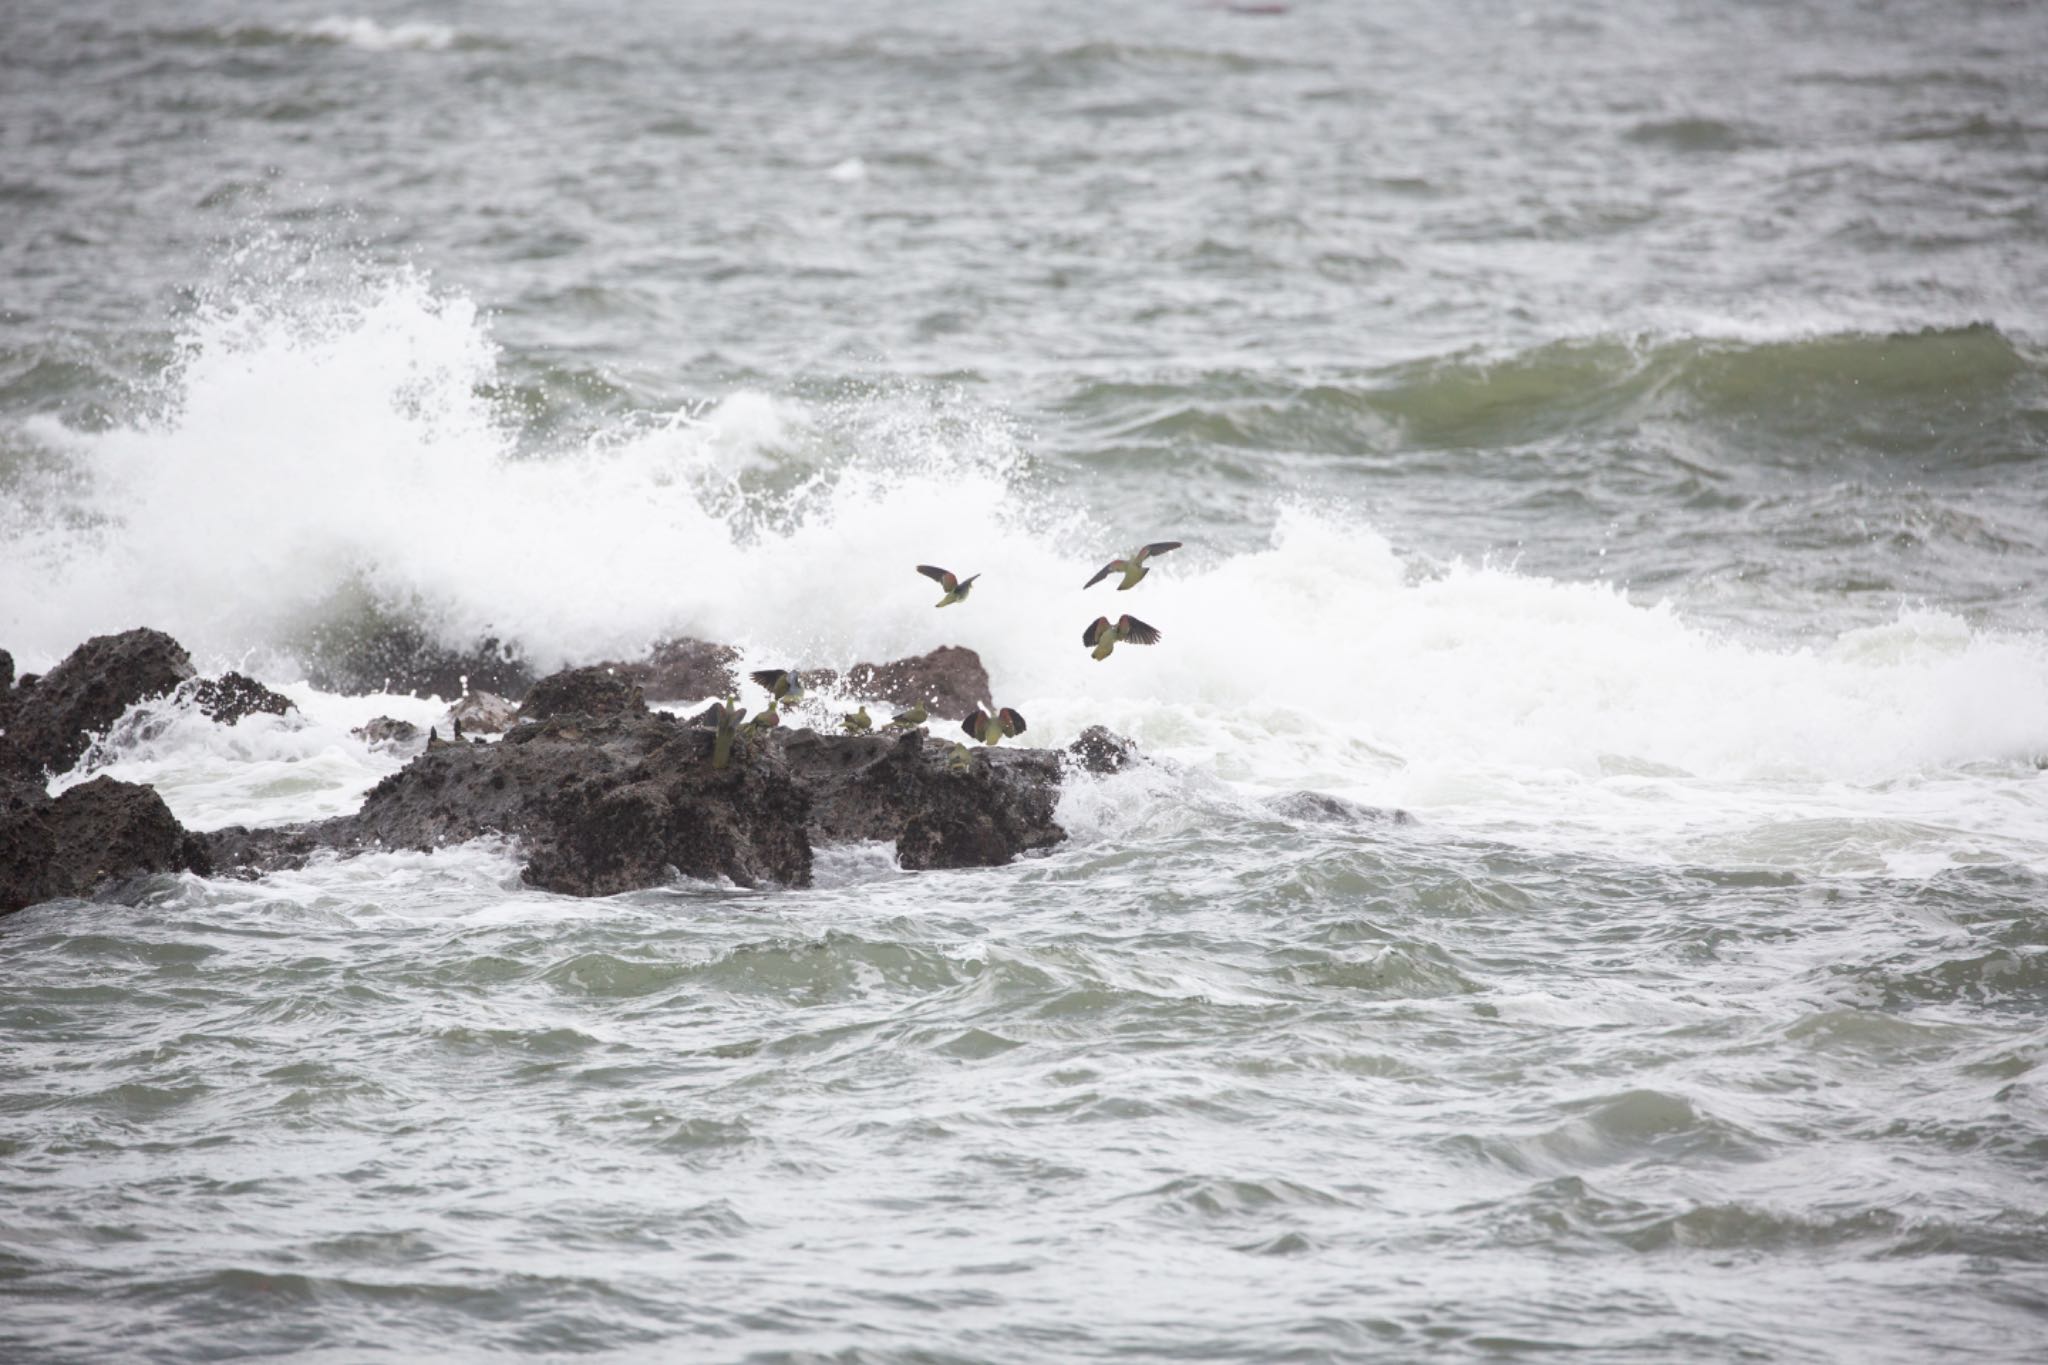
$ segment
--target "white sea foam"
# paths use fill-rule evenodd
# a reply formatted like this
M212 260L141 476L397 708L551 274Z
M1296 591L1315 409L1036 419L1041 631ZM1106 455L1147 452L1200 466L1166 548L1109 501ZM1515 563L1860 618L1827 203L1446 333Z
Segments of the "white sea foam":
M457 37L456 30L449 26L432 22L414 21L387 25L364 16L328 16L308 25L303 31L310 37L372 51L417 50L438 51L450 47Z
M87 634L148 623L171 630L211 666L271 658L271 677L295 677L278 653L355 584L457 645L489 632L523 644L542 666L634 653L652 639L683 633L739 643L750 665L843 664L965 643L982 653L1002 703L1026 710L1034 738L1057 744L1099 721L1206 776L1265 789L1318 788L1504 832L1769 862L1784 822L1847 819L1871 838L1870 857L1917 859L1928 827L1951 830L1963 852L2038 852L2046 797L2024 760L2048 749L2048 639L1984 632L1935 609L1788 651L1714 632L1608 586L1554 581L1485 565L1421 571L1358 519L1327 508L1285 511L1263 550L1221 557L1196 544L1163 559L1137 592L1079 584L1118 545L1040 481L1007 424L951 395L906 387L821 407L739 392L708 412L666 415L541 458L520 454L513 431L480 395L496 377L494 347L473 306L410 273L286 306L241 301L205 310L192 324L158 419L96 434L38 427L78 475L49 506L1 509L0 628L25 668L45 667ZM229 779L215 741L192 738L195 775L181 780L169 755L135 756L198 823L283 818L267 778ZM1164 643L1091 660L1080 636L1092 616L1128 611L1164 629ZM338 720L322 731L259 726L234 744L269 744L304 773L346 734ZM343 749L347 759L290 813L326 813L378 772L378 760ZM917 561L985 575L968 603L935 612L937 588L911 571ZM1997 800L1966 769L2001 764Z

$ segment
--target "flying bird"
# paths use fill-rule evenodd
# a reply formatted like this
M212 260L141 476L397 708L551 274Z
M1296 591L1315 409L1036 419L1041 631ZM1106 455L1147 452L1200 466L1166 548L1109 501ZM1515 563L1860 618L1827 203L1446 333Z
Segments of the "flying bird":
M1097 618L1084 632L1083 644L1092 647L1092 657L1099 661L1108 658L1116 644L1124 641L1144 645L1155 644L1163 634L1156 628L1125 613L1113 623L1106 616Z
M800 677L792 670L765 669L752 672L750 678L770 692L777 703L795 704L804 698L804 688Z
M928 709L924 701L919 700L910 707L895 714L890 722L891 728L910 729L924 724L928 717Z
M975 580L982 575L978 572L964 580L959 579L951 572L933 565L918 565L915 571L938 582L945 589L945 594L935 606L942 607L967 599Z
M1084 590L1116 572L1121 572L1124 576L1118 587L1119 591L1128 590L1137 584L1150 571L1145 559L1182 547L1182 542L1158 542L1145 545L1122 558L1112 559L1094 574L1084 585Z
M972 737L987 745L997 745L1004 737L1014 737L1025 732L1027 728L1025 720L1015 709L1004 707L991 717L978 708L962 722L962 729Z

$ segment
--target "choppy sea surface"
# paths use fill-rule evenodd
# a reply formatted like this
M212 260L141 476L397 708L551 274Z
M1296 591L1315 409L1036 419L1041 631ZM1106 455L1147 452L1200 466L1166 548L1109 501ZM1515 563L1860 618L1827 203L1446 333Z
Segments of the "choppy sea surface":
M148 624L290 693L301 712L221 730L194 716L94 754L92 771L153 783L192 828L336 814L404 760L350 736L371 715L436 720L446 699L322 693L305 664L329 633L396 621L456 647L493 634L545 666L624 656L678 633L736 643L756 667L973 647L1046 744L1107 723L1160 762L1065 791L1066 845L1002 870L906 875L882 846L827 851L812 890L692 884L587 902L532 891L503 843L329 863L251 883L170 878L0 919L0 1360L230 1359L2038 1361L2048 1345L2048 10L2035 3L1677 3L541 4L14 0L0 16L0 645L35 672L91 634ZM1187 542L1129 595L1079 586L1112 553L1157 538ZM1166 637L1092 662L1081 628L1126 609ZM1306 790L1413 813L1411 825L1355 824L1275 797ZM920 561L985 574L969 603L937 614Z

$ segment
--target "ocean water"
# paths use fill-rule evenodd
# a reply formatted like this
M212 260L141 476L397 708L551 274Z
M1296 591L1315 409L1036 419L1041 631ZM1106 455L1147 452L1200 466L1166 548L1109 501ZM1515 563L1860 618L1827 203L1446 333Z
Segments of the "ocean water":
M433 723L445 699L327 694L306 680L320 640L394 619L455 647L490 634L546 666L625 656L676 633L734 642L754 666L878 659L967 644L1048 745L1106 723L1157 762L1064 792L1065 846L1003 869L906 875L883 846L827 850L804 891L689 883L590 902L530 890L503 842L328 863L254 882L165 879L0 919L0 1360L1144 1360L2037 1361L2048 1344L2048 9L2032 3L1487 3L703 5L17 0L0 15L0 645L35 672L91 634L149 624L292 695L299 715L113 736L77 773L152 782L192 828L334 815L404 760L349 735L378 713ZM1129 595L1079 586L1107 557L1157 538L1186 542ZM1081 629L1128 610L1165 638L1091 661ZM1411 812L1411 824L1352 823L1278 800L1304 790ZM984 574L970 602L937 614L921 561Z

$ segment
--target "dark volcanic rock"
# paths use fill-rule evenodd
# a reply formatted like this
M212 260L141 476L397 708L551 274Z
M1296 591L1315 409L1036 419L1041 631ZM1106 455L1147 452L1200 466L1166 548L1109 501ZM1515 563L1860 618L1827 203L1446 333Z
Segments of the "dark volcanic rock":
M921 728L894 735L824 736L810 730L798 730L781 740L789 770L811 793L811 830L819 842L895 839L900 865L910 869L1003 865L1024 852L1051 847L1067 837L1053 817L1060 777L1058 754L1046 750L979 748L965 772L951 765L952 744L931 742Z
M824 688L839 683L856 695L907 707L922 699L935 719L959 721L992 696L988 674L974 650L955 646L943 646L923 655L880 664L856 663L842 676L827 670L802 670L807 682Z
M0 715L4 715L7 703L3 696L13 688L15 678L13 657L8 651L0 648Z
M106 883L144 874L183 871L209 872L211 863L204 841L187 833L152 788L101 777L67 790L53 801L33 782L0 783L0 915L59 897L85 897Z
M639 687L602 665L565 670L542 680L532 687L521 707L520 720L524 722L543 720L557 715L576 714L592 716L625 715L646 715L647 708Z
M25 684L12 692L6 736L33 767L62 773L72 767L90 746L94 735L105 730L135 703L171 692L195 674L189 657L178 642L160 631L140 629L89 639L30 688Z
M599 665L641 688L644 695L659 700L687 700L734 695L738 688L737 665L740 653L732 647L686 638L664 641L653 646L645 660L630 662L611 662Z
M295 706L289 699L238 672L230 671L215 679L200 679L186 685L193 701L204 714L220 724L233 725L248 715L257 713L283 715Z
M568 894L599 895L662 884L674 873L700 878L723 876L748 887L767 880L799 886L809 883L808 801L771 745L745 744L725 770L711 768L711 733L642 713L564 714L521 725L497 744L435 747L371 790L348 835L356 845L429 849L495 832L518 837L530 858L523 874L531 884Z
M1137 759L1134 742L1099 725L1088 726L1067 749L1084 770L1099 775L1107 775L1117 773Z

